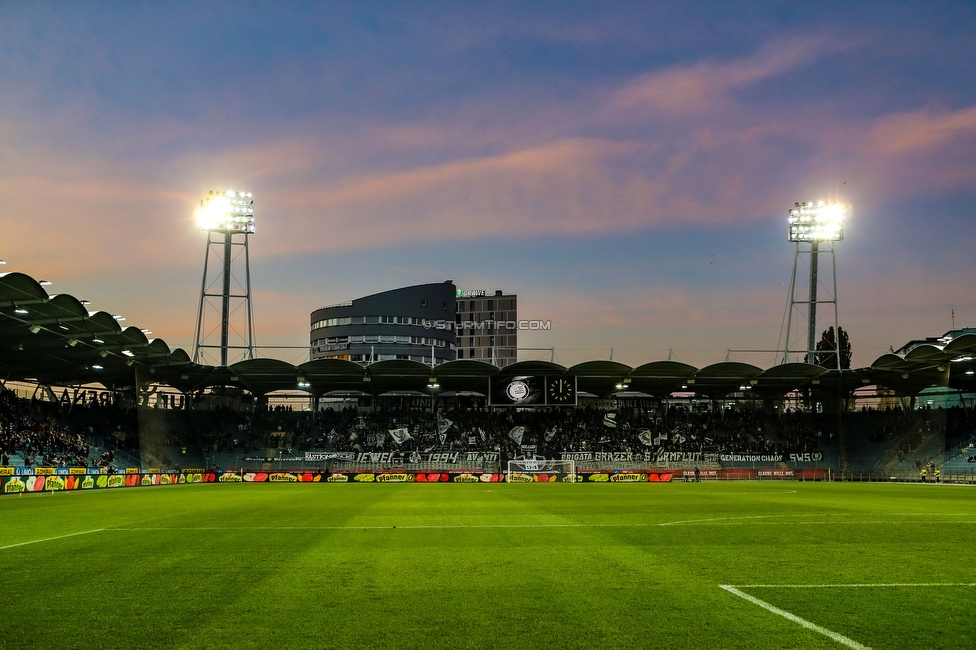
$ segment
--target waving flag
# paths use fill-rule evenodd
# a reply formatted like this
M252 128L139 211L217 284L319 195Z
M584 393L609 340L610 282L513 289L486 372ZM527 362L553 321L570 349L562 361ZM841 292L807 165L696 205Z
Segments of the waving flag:
M511 429L509 433L509 437L519 445L521 445L524 434L527 428L523 426L516 426Z
M397 444L401 444L406 441L412 438L407 427L400 427L402 428L392 429L388 430L391 436Z

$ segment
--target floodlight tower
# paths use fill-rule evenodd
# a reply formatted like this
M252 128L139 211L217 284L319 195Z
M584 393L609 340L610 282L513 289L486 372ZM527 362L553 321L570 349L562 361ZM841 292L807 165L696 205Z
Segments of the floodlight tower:
M833 306L834 318L836 369L841 370L841 357L839 347L839 325L837 305L837 291L835 243L844 238L843 221L852 214L851 205L836 202L828 203L821 201L796 203L789 213L789 241L796 244L789 300L784 351L782 363L789 362L791 324L794 310L806 304L808 317L807 346L807 363L816 364L817 324L817 304L829 304ZM830 253L833 293L829 300L825 300L818 297L821 244L828 246L825 252ZM808 291L805 300L797 297L797 268L801 254L809 254L809 264L810 274Z
M220 349L220 366L228 366L228 350L241 350L243 359L253 359L253 319L249 265L248 236L254 233L253 201L250 193L227 191L211 191L202 201L196 216L208 236L201 292L195 334L194 363L206 363L204 350ZM206 330L205 316L210 307L220 314L220 333L219 344L207 344L208 335L217 329ZM232 274L232 263L244 253L244 283ZM233 346L230 341L232 319L236 315L243 321L241 329L233 328L240 342ZM219 272L209 279L208 272L211 253L220 261ZM215 304L219 298L219 310ZM220 291L215 291L219 283Z

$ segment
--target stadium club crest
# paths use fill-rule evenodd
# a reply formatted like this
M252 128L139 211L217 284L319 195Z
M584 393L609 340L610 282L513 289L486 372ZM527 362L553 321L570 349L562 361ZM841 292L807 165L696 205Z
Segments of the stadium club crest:
M530 392L528 384L522 380L514 380L508 384L505 390L506 396L514 402L522 402L527 398Z

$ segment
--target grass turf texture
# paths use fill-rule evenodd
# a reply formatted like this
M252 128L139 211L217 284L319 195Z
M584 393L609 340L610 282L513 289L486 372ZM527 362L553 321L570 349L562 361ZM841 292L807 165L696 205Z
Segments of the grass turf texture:
M842 586L872 584L976 584L972 553L976 545L976 489L952 486L780 483L581 484L380 485L266 484L191 485L0 497L0 647L383 647L503 647L840 648L844 645L721 589L719 585L842 585L818 588L739 587L743 592L866 646L877 648L976 648L975 586Z

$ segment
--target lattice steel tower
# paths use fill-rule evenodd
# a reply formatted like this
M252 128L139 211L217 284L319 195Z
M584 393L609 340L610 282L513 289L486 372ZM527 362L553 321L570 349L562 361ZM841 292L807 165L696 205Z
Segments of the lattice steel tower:
M207 233L207 246L199 306L194 338L195 343L193 361L197 363L206 363L217 360L208 358L208 351L219 350L219 365L228 366L229 351L235 351L235 361L253 358L254 342L248 243L249 235L254 233L253 201L250 193L230 191L212 191L202 201L197 215L202 227ZM243 282L233 269L240 269L243 254ZM210 259L213 254L218 263L211 268ZM213 342L219 331L219 343Z
M806 341L807 364L816 364L818 306L826 304L832 308L834 318L835 350L821 350L821 353L834 353L837 365L837 370L841 370L841 362L838 312L835 243L844 238L843 223L851 214L851 205L827 202L797 202L789 212L789 241L796 243L793 269L786 318L782 363L789 362L791 353L798 354L804 350L791 348L791 327L794 311L801 317L805 308L808 323ZM809 255L809 283L803 296L803 288L797 291L797 270L802 255ZM830 254L831 286L820 286L821 253ZM821 288L832 292L825 300L820 292ZM826 250L821 250L821 245L826 245Z

